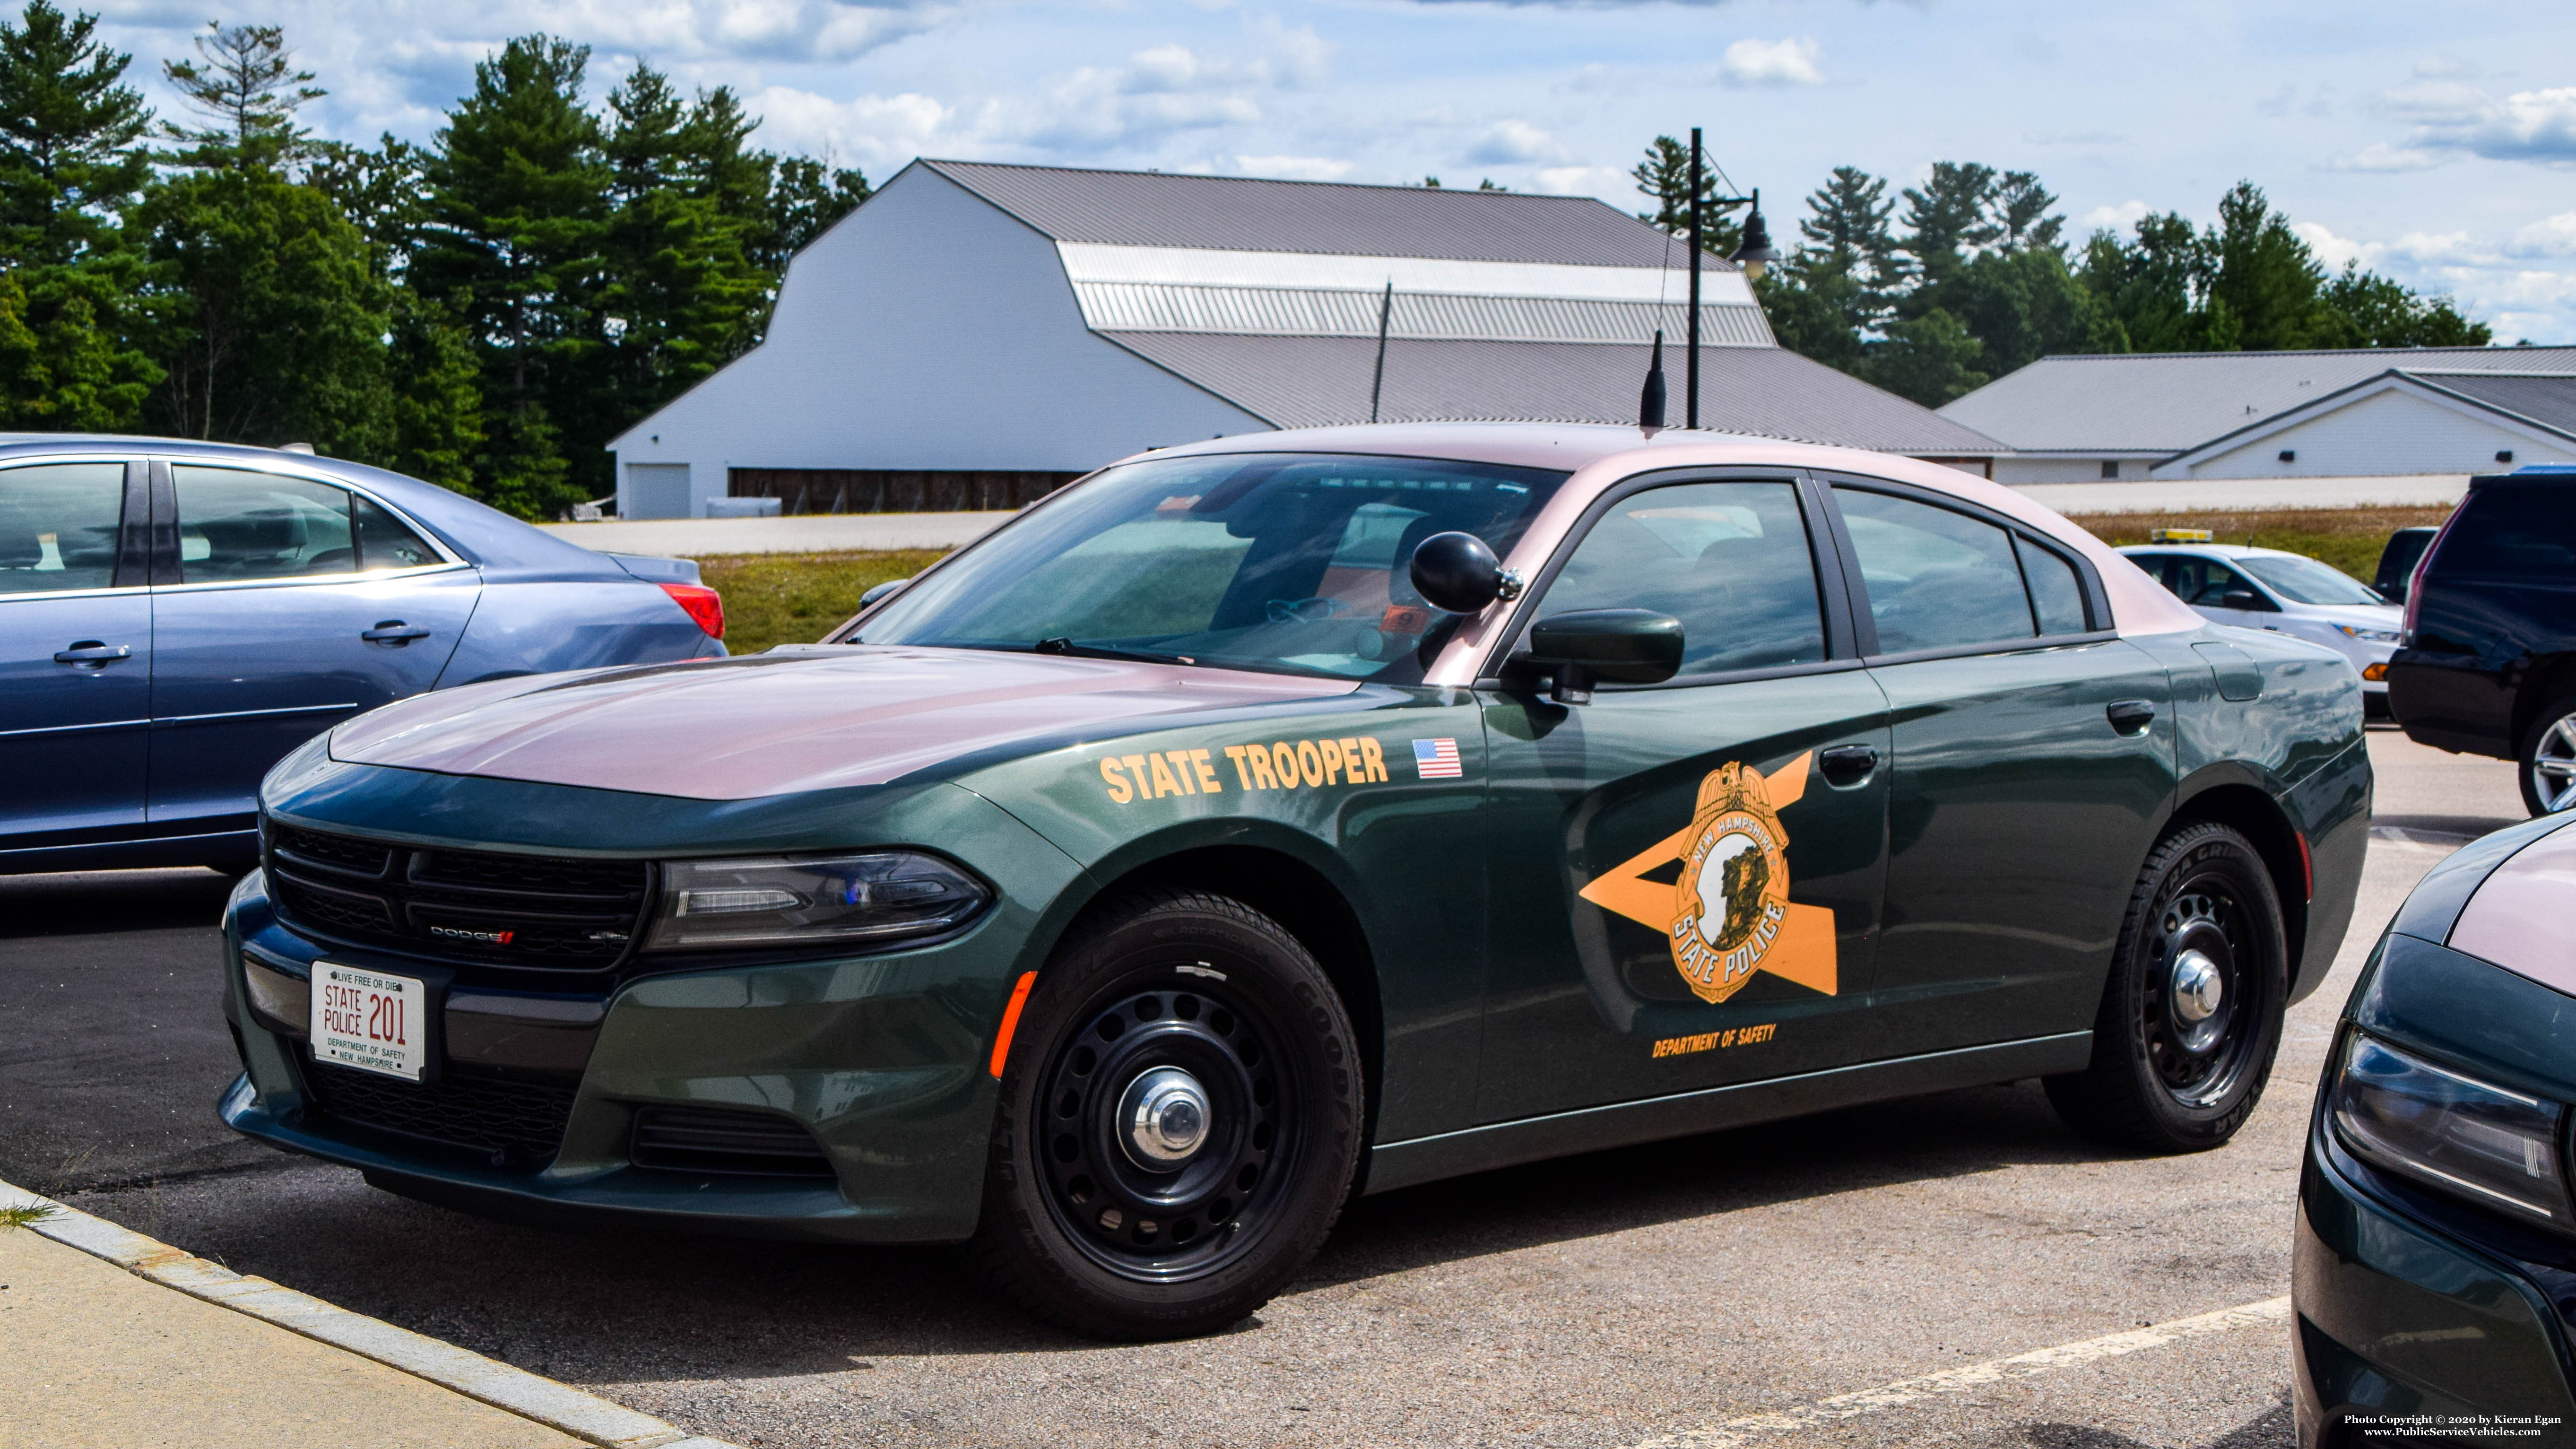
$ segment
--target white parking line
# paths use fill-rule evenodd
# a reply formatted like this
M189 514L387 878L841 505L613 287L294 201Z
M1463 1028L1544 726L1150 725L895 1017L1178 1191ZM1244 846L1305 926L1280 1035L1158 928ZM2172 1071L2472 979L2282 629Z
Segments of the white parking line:
M1896 1408L1939 1396L1970 1392L2005 1381L2109 1359L2190 1338L2288 1322L2292 1300L2285 1296L2192 1317L2038 1350L1821 1400L1783 1411L1754 1414L1645 1441L1638 1449L1735 1449L1764 1438Z

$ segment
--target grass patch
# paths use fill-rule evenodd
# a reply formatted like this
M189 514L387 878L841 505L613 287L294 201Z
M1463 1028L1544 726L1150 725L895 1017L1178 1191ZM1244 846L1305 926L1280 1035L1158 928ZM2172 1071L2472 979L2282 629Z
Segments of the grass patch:
M780 643L812 643L857 612L861 594L875 584L911 576L944 556L948 550L932 550L711 556L698 559L704 583L718 590L725 604L728 652L737 655L756 654Z
M53 1208L37 1204L22 1204L0 1208L0 1231L32 1226L53 1216Z
M2365 583L2374 576L2380 554L2390 534L2399 528L2440 525L2451 511L2448 505L2252 511L2165 512L2076 515L2070 519L2112 546L2150 543L2152 530L2166 527L2207 528L2216 535L2215 542L2277 549L2312 556Z

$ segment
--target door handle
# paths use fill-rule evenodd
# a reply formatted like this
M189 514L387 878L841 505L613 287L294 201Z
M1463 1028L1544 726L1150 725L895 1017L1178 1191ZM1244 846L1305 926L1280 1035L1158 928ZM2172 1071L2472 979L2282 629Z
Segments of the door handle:
M1879 758L1878 752L1873 746L1862 744L1833 746L1821 752L1819 759L1820 767L1829 785L1841 788L1849 788L1863 783L1873 774Z
M379 621L376 626L361 633L360 637L365 641L377 643L404 644L411 640L428 637L432 631L425 627L408 625L402 620Z
M2143 734L2153 723L2157 712L2153 702L2142 699L2115 700L2106 706L2106 716L2116 733L2127 736Z
M107 646L101 641L77 641L71 647L54 653L52 657L58 663L102 669L107 663L131 657L131 649L127 646Z

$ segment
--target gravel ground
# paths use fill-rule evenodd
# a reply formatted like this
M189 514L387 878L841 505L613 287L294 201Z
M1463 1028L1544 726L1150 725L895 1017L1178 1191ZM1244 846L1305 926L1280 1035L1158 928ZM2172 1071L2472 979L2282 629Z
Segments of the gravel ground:
M2184 1159L2109 1156L2063 1130L2034 1083L1961 1092L1500 1172L1364 1199L1297 1287L1231 1333L1176 1345L1102 1346L1034 1326L965 1287L949 1250L826 1248L493 1224L372 1191L346 1170L280 1158L238 1161L204 1105L232 1068L211 1012L212 932L151 918L135 931L0 940L0 1177L67 1190L76 1204L230 1265L567 1381L744 1446L1369 1445L1942 1445L2052 1449L2253 1449L2290 1443L2286 1334L2276 1321L1771 1435L1726 1421L2046 1347L2274 1298L2287 1292L2290 1218L2305 1117L2332 1024L2368 944L2420 874L2469 835L2521 818L2508 766L2448 757L2374 731L2381 809L2359 914L2334 978L2296 1011L2266 1100L2229 1148ZM128 1087L75 1110L73 1085L101 1061ZM119 980L136 1008L118 1026L94 999ZM8 931L23 931L36 886L13 883ZM174 877L148 886L157 899L221 890ZM76 1024L103 1037L69 1054L57 1034ZM114 888L66 883L94 914Z

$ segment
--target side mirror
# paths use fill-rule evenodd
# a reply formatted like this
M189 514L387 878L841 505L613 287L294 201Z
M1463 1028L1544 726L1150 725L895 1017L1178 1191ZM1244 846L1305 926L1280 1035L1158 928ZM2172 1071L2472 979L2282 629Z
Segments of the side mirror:
M890 580L872 586L863 592L859 602L859 608L864 609L900 590L911 581L908 577L903 579Z
M1433 535L1419 543L1409 563L1409 577L1416 592L1433 607L1450 613L1467 614L1478 612L1496 600L1518 598L1523 582L1516 573L1502 568L1490 547L1474 534L1452 531Z
M1531 629L1528 654L1533 663L1555 668L1554 701L1564 704L1589 703L1595 682L1660 683L1677 674L1684 653L1684 628L1673 616L1642 609L1621 608L1572 611L1540 620Z
M2263 599L2250 588L2237 587L2228 589L2222 594L2222 607L2245 611L2265 611L2267 606Z

